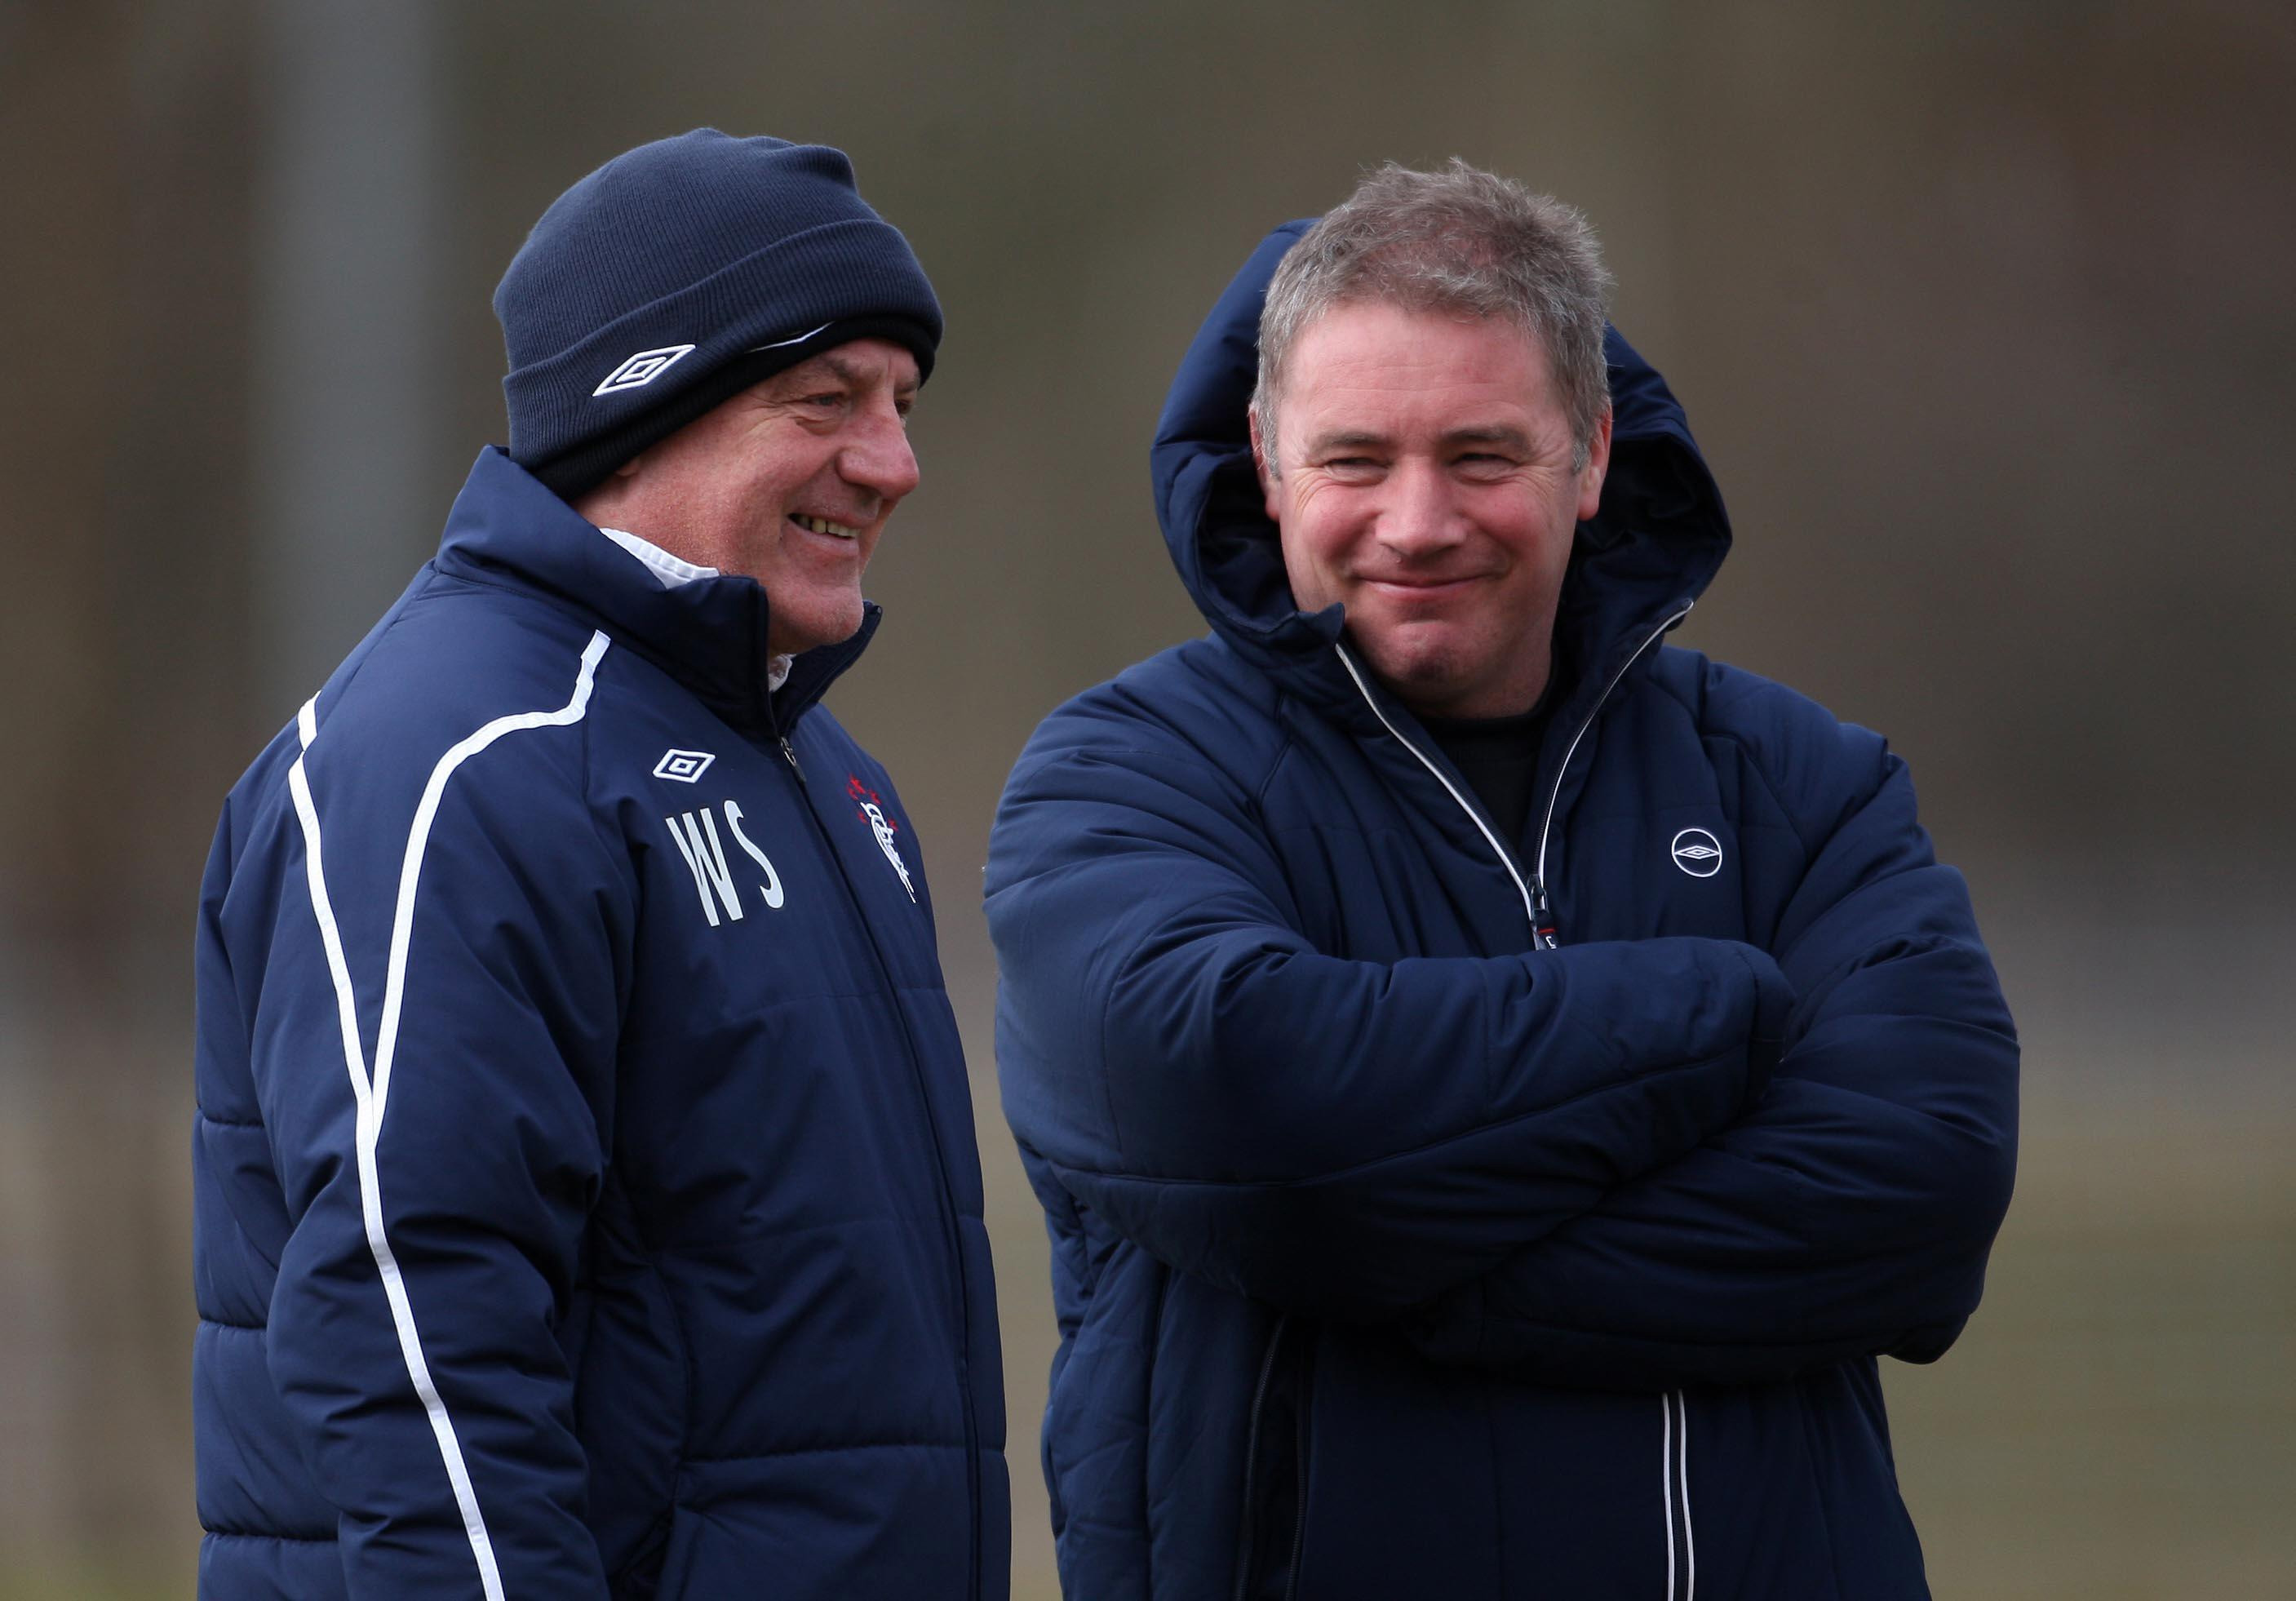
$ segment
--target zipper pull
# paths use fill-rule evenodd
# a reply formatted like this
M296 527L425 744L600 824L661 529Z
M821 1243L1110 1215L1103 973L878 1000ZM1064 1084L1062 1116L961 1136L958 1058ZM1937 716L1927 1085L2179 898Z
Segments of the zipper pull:
M806 785L808 782L802 768L795 754L790 739L785 735L779 737L777 742L780 751L791 767L801 786Z
M1543 881L1534 884L1534 907L1533 923L1535 948L1553 950L1558 948L1555 923Z

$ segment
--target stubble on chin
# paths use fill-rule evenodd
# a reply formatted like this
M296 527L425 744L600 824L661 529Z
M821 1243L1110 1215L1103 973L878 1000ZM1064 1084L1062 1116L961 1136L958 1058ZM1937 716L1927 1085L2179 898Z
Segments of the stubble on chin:
M1414 630L1398 630L1381 636L1374 643L1358 645L1378 677L1403 698L1415 702L1425 698L1441 699L1452 689L1460 667L1455 645L1439 637L1414 636Z

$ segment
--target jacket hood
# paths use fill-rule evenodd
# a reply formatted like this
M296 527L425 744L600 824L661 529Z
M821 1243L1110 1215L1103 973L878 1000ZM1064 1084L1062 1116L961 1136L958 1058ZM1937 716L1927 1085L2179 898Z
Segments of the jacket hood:
M1309 218L1281 225L1260 243L1218 300L1182 360L1158 425L1150 461L1159 519L1180 578L1217 634L1238 652L1296 689L1328 677L1344 619L1339 604L1305 613L1292 601L1275 525L1266 515L1250 455L1247 409L1257 375L1257 328L1266 289L1281 258L1314 223ZM1661 377L1612 328L1604 344L1614 416L1611 464L1595 517L1579 523L1555 624L1557 667L1567 705L1622 668L1660 623L1688 608L1710 581L1732 543L1727 514L1680 407Z

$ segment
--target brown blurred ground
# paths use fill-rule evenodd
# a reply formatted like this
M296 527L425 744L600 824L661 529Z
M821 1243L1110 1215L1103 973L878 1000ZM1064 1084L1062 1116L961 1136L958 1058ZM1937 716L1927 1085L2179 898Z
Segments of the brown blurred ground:
M1914 764L1942 852L1968 867L2028 1042L2027 1156L1985 1309L1939 1367L1890 1367L1900 1468L1943 1597L2294 1595L2296 1099L2290 1045L2296 587L2296 17L2281 3L1825 7L1814 0L1079 8L1021 1L851 7L355 4L347 0L0 0L0 471L12 490L0 554L0 1597L174 1596L189 1592L188 934L198 869L223 789L426 552L473 452L503 433L489 291L531 218L572 177L631 143L704 122L844 145L873 201L910 234L948 307L951 333L914 431L927 472L872 574L890 620L837 709L899 776L937 876L950 984L974 1054L1013 1393L1017 1595L1053 1593L1032 1435L1051 1342L1043 1240L993 1102L991 967L972 890L1004 767L1054 702L1199 625L1164 558L1145 495L1144 447L1165 381L1208 300L1268 224L1331 204L1364 162L1463 154L1577 201L1603 229L1621 283L1618 321L1677 384L1733 506L1741 543L1686 637L1887 731ZM309 70L390 40L348 100Z

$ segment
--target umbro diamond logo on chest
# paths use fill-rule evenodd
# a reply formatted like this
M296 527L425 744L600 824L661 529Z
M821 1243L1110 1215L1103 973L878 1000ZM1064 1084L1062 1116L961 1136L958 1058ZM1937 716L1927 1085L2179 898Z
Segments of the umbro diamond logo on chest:
M1676 864L1685 874L1702 878L1715 876L1723 866L1724 853L1719 842L1713 834L1704 829L1693 827L1682 830L1675 835L1670 846L1671 854Z
M652 776L688 784L696 783L716 759L714 753L673 748L665 752L652 770Z
M693 343L640 351L628 357L602 381L594 392L594 398L645 386L696 347Z

